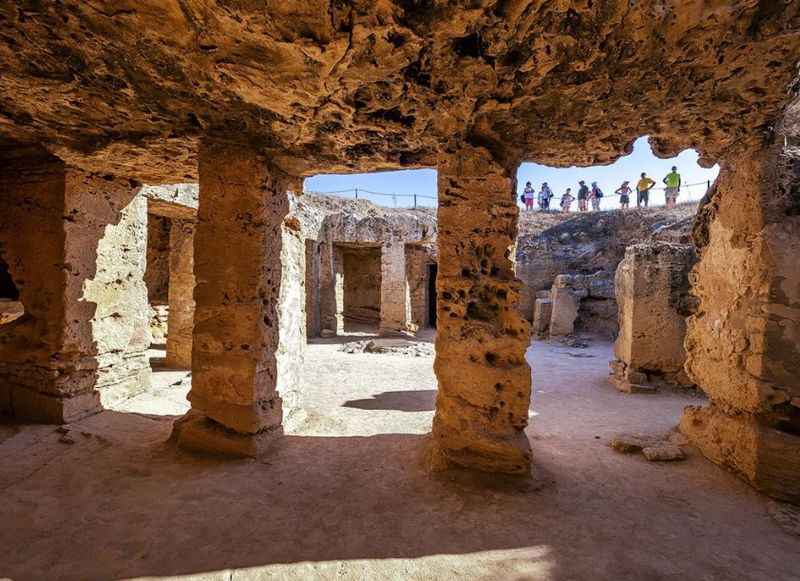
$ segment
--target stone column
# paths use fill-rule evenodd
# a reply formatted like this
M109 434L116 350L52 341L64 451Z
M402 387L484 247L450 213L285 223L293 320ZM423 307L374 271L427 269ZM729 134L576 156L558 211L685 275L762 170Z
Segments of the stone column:
M525 359L530 333L528 323L521 317L517 307L521 285L514 275L512 250L517 232L518 209L515 202L515 170L501 166L485 149L464 147L441 152L438 167L439 208L438 213L438 244L439 266L437 284L438 302L435 370L439 383L432 437L432 467L439 470L451 465L494 472L528 473L531 460L530 444L523 430L527 427L531 390L531 371Z
M396 335L408 330L408 325L411 315L410 293L406 277L406 264L405 245L402 240L394 240L383 244L381 251L380 317L379 330L379 335Z
M698 312L687 320L687 372L711 399L707 407L686 407L680 428L706 457L731 469L754 486L772 496L800 503L800 267L800 199L796 190L800 179L800 160L778 147L725 163L718 178L712 198L700 209L694 235L701 257L692 272L693 291L699 300Z
M320 294L320 246L316 240L307 239L305 242L306 258L306 279L305 283L306 299L307 337L316 337L320 335L321 329L320 310L321 312L320 303L321 299Z
M254 150L231 145L207 144L201 147L199 158L200 199L195 238L195 309L192 366L191 412L175 425L178 442L183 448L234 456L257 456L282 434L282 401L278 391L287 388L278 361L284 312L278 307L283 284L283 226L289 211L289 202L286 193L288 178Z
M320 247L320 306L321 332L322 336L341 335L344 331L344 291L343 258L341 248L330 242L321 242Z
M174 219L170 231L169 274L168 296L169 300L168 331L166 345L166 363L168 367L191 368L192 360L192 344L195 304L193 296L195 284L194 267L194 235L195 225L193 221Z
M100 410L100 398L111 400L145 389L149 382L149 367L145 352L149 343L147 293L143 278L146 252L146 201L138 195L139 187L128 180L89 174L65 166L60 160L43 154L24 159L6 160L0 163L0 253L19 289L25 315L0 329L0 410L23 420L65 424Z
M617 268L614 284L618 308L619 334L615 344L615 361L610 362L614 382L619 390L629 393L654 391L661 385L692 386L683 369L686 358L684 343L686 331L686 319L692 312L692 302L689 296L689 272L697 259L693 246L660 242L648 242L627 247L624 258Z

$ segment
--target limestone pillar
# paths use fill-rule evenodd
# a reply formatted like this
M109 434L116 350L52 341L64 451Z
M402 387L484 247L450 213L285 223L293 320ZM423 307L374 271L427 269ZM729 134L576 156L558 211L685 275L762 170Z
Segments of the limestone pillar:
M149 367L145 352L149 343L147 293L143 278L146 252L146 202L138 193L139 187L128 180L89 174L65 166L60 160L45 155L0 162L0 253L19 289L25 315L0 329L0 410L23 420L57 423L70 422L100 410L101 402L123 397L148 387Z
M688 407L681 421L681 429L708 459L732 469L757 488L775 497L800 503L800 287L800 216L797 189L800 178L800 161L778 147L726 163L721 170L712 199L700 211L694 237L700 248L700 260L692 272L693 291L699 300L698 312L688 319L686 341L688 374L711 398L707 407Z
M169 271L168 295L169 299L168 330L166 345L166 363L168 367L191 368L192 358L192 342L195 304L193 296L195 284L194 267L194 235L195 225L193 221L174 219L170 230Z
M614 384L623 392L650 392L662 385L692 386L683 369L686 358L684 343L686 331L686 317L691 314L692 304L689 295L689 272L697 259L693 246L660 242L651 242L629 246L616 271L615 286L620 331L615 344L615 361L611 362Z
M288 178L254 150L229 145L207 144L201 148L199 159L200 199L195 237L194 268L196 277L194 330L192 360L192 388L188 397L193 408L176 426L177 441L184 448L235 456L256 456L282 434L282 403L279 390L295 387L278 361L284 313L279 306L284 279L282 264L284 258L283 237L284 220L290 211L286 193Z
M380 321L379 328L379 335L396 335L407 331L411 315L411 307L409 287L406 277L406 262L405 245L402 240L393 240L384 243L381 249Z
M465 147L441 152L438 167L439 208L438 213L438 247L439 263L437 283L438 304L435 370L439 383L432 437L432 467L437 470L452 465L488 471L525 474L529 469L531 460L530 444L523 430L527 427L531 390L531 372L525 358L529 340L529 326L517 309L521 284L514 275L512 250L517 232L518 209L515 202L515 171L498 164L485 149Z
M306 279L305 283L306 299L307 337L316 337L320 335L321 329L321 324L320 269L320 246L316 240L307 239L305 242L306 250Z
M320 315L322 335L341 335L344 331L344 286L343 257L341 248L330 242L321 242L320 247Z

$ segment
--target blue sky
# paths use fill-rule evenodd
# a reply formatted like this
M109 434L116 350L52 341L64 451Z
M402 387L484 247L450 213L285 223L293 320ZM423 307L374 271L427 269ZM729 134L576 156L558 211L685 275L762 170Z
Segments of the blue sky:
M606 194L611 194L625 179L630 180L632 188L643 170L660 185L663 177L669 172L672 165L677 165L684 184L713 181L719 172L718 166L706 170L697 165L698 153L693 150L686 150L674 158L665 160L657 158L653 155L645 136L635 141L633 154L621 158L611 165L586 168L554 168L532 163L523 163L518 170L518 189L521 194L526 182L530 180L537 191L543 181L547 182L556 194L556 202L567 187L572 187L574 194L579 179L584 179L588 185L594 180ZM343 175L318 175L306 179L304 189L308 192L324 192L359 189L359 198L365 198L384 206L395 206L395 200L391 197L371 195L363 190L397 195L397 207L411 206L412 198L401 195L418 193L418 205L436 206L436 171L431 169ZM697 186L681 192L679 201L698 200L705 193L705 186ZM605 197L601 205L601 209L612 209L618 207L618 197ZM651 205L664 205L663 191L653 191L651 195ZM353 191L337 194L346 197L354 197Z

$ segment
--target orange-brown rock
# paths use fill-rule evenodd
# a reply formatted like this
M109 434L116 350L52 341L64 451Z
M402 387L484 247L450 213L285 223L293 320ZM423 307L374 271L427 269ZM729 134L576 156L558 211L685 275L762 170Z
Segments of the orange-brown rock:
M527 159L559 165L605 163L630 150L634 138L647 133L659 156L696 146L707 163L723 160L758 143L784 105L800 52L800 6L795 2L733 2L629 0L483 0L467 3L438 0L392 0L346 2L285 0L218 2L206 0L68 0L61 2L7 2L0 5L0 131L3 146L42 144L73 166L153 182L196 180L199 139L209 131L261 146L276 166L293 176L325 171L435 165L440 142L460 134L491 149L499 159Z
M700 260L692 272L693 291L700 301L697 313L688 319L686 343L687 355L686 369L693 380L708 394L711 401L705 409L688 408L680 427L706 456L737 471L752 484L774 496L797 502L800 497L800 408L797 404L800 393L800 272L796 264L800 249L800 203L797 187L800 176L799 153L779 138L767 147L724 165L712 195L701 211L694 235L700 244ZM791 124L796 118L793 113L780 128L788 138L797 135Z
M437 281L438 304L435 369L439 383L432 437L431 465L438 469L453 465L481 470L522 474L529 470L531 461L530 444L524 432L527 425L531 390L531 372L524 355L530 340L529 325L517 308L521 283L515 276L513 268L513 250L518 217L513 172L498 164L484 149L453 146L441 154L438 177L440 206L438 216L439 267Z

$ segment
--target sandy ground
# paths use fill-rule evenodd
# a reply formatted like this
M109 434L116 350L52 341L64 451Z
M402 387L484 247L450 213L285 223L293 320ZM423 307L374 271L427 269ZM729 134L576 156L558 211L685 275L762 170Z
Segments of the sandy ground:
M675 425L683 406L698 400L686 394L622 395L606 383L610 344L594 342L588 350L536 342L529 351L536 382L530 434L535 456L534 478L530 482L464 475L430 476L420 460L433 413L436 386L431 358L339 353L336 339L309 346L302 397L303 412L295 415L291 431L268 457L261 460L228 461L187 455L167 442L173 417L186 409L187 374L158 368L154 391L71 426L66 435L49 426L0 425L0 519L0 576L16 580L165 578L218 579L368 579L729 580L800 579L800 537L789 534L769 516L775 505L691 450L686 463L658 464L613 452L606 444L618 432L664 433Z

